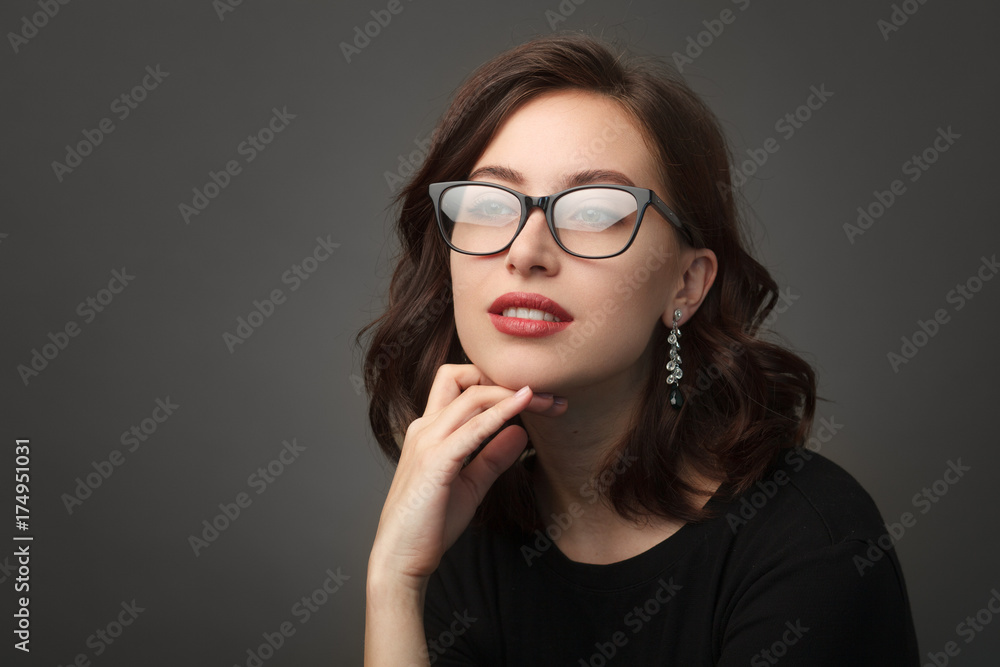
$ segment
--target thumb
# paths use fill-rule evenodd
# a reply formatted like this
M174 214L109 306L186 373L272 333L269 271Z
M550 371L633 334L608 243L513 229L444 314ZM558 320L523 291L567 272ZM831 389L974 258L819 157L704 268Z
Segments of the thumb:
M481 502L489 488L504 471L511 467L525 449L528 439L527 433L521 426L511 425L498 433L462 471L461 476L469 486L476 499L476 506Z

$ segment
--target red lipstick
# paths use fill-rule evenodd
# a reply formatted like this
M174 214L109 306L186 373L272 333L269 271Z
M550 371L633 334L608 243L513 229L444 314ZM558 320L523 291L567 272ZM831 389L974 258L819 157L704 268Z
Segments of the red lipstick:
M539 294L520 292L511 292L503 295L496 299L488 310L492 323L498 331L510 335L534 338L547 336L563 330L572 322L572 317L556 302ZM541 311L550 314L559 320L559 322L518 317L504 317L503 311L512 308L518 308Z

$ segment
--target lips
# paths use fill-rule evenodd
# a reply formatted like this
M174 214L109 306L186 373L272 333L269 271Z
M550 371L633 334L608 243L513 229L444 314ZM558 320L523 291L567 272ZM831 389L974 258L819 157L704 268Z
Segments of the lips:
M502 333L522 337L544 337L561 331L571 324L573 318L556 302L539 294L519 292L505 294L496 299L488 310L493 325ZM508 315L515 311L511 309L519 309L521 317L513 316L504 316L504 311L508 311ZM549 319L537 319L540 313L544 318L548 314Z

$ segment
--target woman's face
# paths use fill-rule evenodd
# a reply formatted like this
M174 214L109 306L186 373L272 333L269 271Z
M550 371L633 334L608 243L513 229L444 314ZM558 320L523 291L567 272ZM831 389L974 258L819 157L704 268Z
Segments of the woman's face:
M583 389L626 392L640 386L649 370L652 334L658 320L670 324L683 272L678 258L679 246L673 227L651 207L646 210L637 237L625 253L608 259L583 259L568 254L553 240L541 208L532 209L525 226L507 251L487 256L471 256L452 251L450 260L457 331L466 354L494 383L514 389L529 385L535 391L571 396ZM637 126L615 102L597 94L580 91L557 91L533 99L507 119L472 170L470 180L497 183L529 195L542 196L587 183L632 185L652 189L670 205L666 185L659 180L653 158ZM505 307L539 308L530 295L539 295L557 304L566 326L528 324ZM556 306L543 302L543 309L557 310Z

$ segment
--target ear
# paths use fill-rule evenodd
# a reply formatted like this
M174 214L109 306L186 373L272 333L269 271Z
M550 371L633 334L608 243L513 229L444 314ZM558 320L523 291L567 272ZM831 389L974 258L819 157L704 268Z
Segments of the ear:
M715 253L707 248L687 248L681 252L681 260L680 264L682 272L679 289L673 294L663 315L662 320L668 328L672 326L674 310L679 309L683 312L679 322L679 326L688 321L701 305L715 280L717 269L717 259Z

